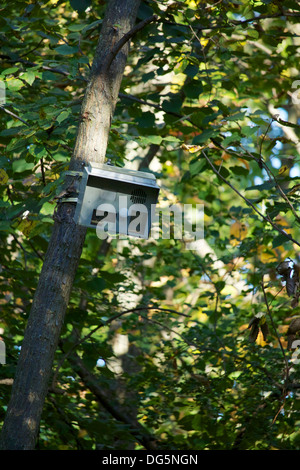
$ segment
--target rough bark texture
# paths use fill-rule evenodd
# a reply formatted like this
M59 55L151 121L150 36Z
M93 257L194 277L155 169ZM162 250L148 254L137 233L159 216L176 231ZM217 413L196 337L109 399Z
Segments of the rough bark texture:
M74 205L69 203L59 205L52 234L32 306L19 359L10 402L1 435L1 449L34 449L44 402L48 389L54 356L57 346L75 275L85 238L86 229L73 223ZM104 162L110 126L116 103L129 49L128 42L118 53L107 70L105 61L113 47L134 25L140 0L109 0L102 27L89 82L82 107L81 120L73 156L70 163L70 170L82 170L82 164L91 161Z

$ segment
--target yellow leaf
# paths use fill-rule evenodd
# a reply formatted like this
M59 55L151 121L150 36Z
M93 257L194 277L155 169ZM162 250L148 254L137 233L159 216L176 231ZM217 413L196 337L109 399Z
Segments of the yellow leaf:
M88 435L87 431L84 429L80 429L78 432L78 436L79 438L83 438Z
M282 176L284 176L282 175L287 176L289 172L289 167L285 165L284 165L279 169L278 174L278 175Z
M264 340L263 335L261 331L259 331L256 341L256 344L263 347L264 346L268 343Z
M264 314L262 317L261 315L260 321L260 325L264 324L265 322L266 324L266 318Z
M236 221L231 225L230 230L230 234L231 238L230 243L234 246L235 246L242 240L247 236L247 228L246 224L238 221Z
M7 174L4 169L0 169L0 185L5 185L7 182L9 178Z
M36 226L39 223L36 221L27 219L23 219L19 225L18 228L26 237L30 237L29 236L31 232Z
M197 145L192 145L182 144L181 147L184 150L188 151L190 153L197 153L195 152L199 151L205 147Z

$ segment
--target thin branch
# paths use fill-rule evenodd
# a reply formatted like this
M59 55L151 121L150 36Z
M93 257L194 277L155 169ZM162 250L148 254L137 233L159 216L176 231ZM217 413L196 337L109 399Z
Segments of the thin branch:
M140 162L138 166L138 170L143 170L141 169L149 168L149 166L151 162L156 155L159 149L160 149L160 145L156 144L151 144L147 153L144 157Z
M75 370L85 385L95 396L98 402L117 420L129 426L128 431L131 434L148 450L155 450L157 447L157 439L149 433L138 421L133 419L126 414L123 414L116 405L113 405L112 400L106 397L98 383L97 377L88 370L84 365L80 357L75 352L69 359L69 361L73 366Z
M207 27L199 26L195 25L192 27L198 31L208 31L218 29L224 29L231 28L234 26L242 26L249 23L254 22L258 22L265 19L283 17L296 17L294 18L300 17L300 13L288 12L281 12L281 13L261 15L259 16L240 21L232 20L228 20L228 23L224 24L224 23ZM163 20L163 23L182 27L188 28L191 26L188 24L178 23L166 20Z
M78 346L84 342L90 337L97 331L101 328L108 325L117 319L126 314L140 311L151 310L155 310L162 311L168 313L172 313L189 318L189 315L170 309L166 309L158 307L138 307L120 312L106 320L98 325L93 329L86 335L75 343L66 353L62 358L58 364L55 370L52 381L52 388L55 388L55 384L57 379L57 377L59 370L66 359Z
M37 46L36 46L32 49L31 50L20 55L20 59L21 58L28 55L38 49L43 42L44 40L44 38L42 38L38 44Z
M125 93L119 93L119 98L128 99L132 101L152 107L167 114L177 117L181 119L186 118L185 116L179 113L171 111L166 111L163 107L159 105L137 97L133 95Z
M254 211L264 220L268 223L271 224L274 229L283 235L288 239L300 247L300 243L298 242L281 228L271 220L269 216L265 216L255 207L253 203L239 192L225 177L223 177L215 167L203 150L202 149L202 154L203 154L207 162L210 166L216 175L225 183L245 201L247 205L251 206Z
M281 12L279 13L262 15L248 19L240 21L231 20L229 21L235 25L243 25L252 22L257 22L261 20L273 18L286 17L300 17L300 13L288 12Z
M266 132L264 134L262 139L261 140L259 153L261 158L262 158L262 146L264 141L271 126L274 120L273 116L272 118L268 125Z
M24 256L24 268L26 272L27 270L27 254L26 250L23 246L22 244L17 238L15 234L12 234L12 236L23 252Z
M174 334L178 336L184 343L193 348L197 351L199 351L199 345L192 341L188 340L177 331L167 326L156 320L147 318L143 315L140 316L150 323L156 324ZM279 383L273 379L272 375L270 374L268 370L261 366L256 364L256 368L261 371L272 384L277 388L282 391L284 387ZM243 363L247 362L245 357L238 356L234 353L225 348L227 346L221 343L221 348L228 356L232 357L234 361L243 362ZM222 352L221 349L215 349L210 347L206 348L207 347L201 347L199 354L201 354L206 351L218 353ZM292 386L288 388L300 388L300 384L296 383L290 385ZM215 332L214 335L218 341L219 339ZM197 320L192 321L198 324L200 323ZM201 324L202 328L203 327L209 328L205 325Z
M28 126L29 124L24 120L14 113L10 111L2 105L0 105L0 109L1 109L8 114L22 122L26 125Z
M44 262L44 258L43 257L38 251L35 247L31 240L29 239L27 240L28 244L29 244L36 255L36 256Z
M165 113L180 118L181 120L185 120L189 122L193 125L202 130L200 126L196 125L189 116L185 116L175 112L169 111L165 111L163 107L154 103L141 99L129 94L119 93L119 97L132 100L137 102L141 104L147 105ZM210 167L211 166L216 174L227 184L241 197L245 200L245 202L253 208L265 221L269 223L278 231L285 236L291 241L299 246L300 244L295 240L291 237L267 217L260 213L250 201L243 196L226 180L212 164L209 160ZM254 156L246 149L242 147L244 151L260 165L262 164L269 176L271 175L278 190L283 198L287 203L296 219L296 220L300 221L300 218L292 204L286 195L283 191L275 176L268 167L262 158L260 160ZM225 151L228 151L219 143L213 138L209 139L218 147ZM277 117L273 116L271 121L276 121ZM232 153L237 154L240 158L244 158L236 152ZM207 158L204 152L203 153L206 159ZM268 128L266 132L267 133L269 128Z
M46 186L45 171L44 167L44 163L43 156L40 160L41 171L42 177L43 185Z
M264 286L264 282L262 281L261 285L264 297L265 303L267 308L267 312L278 341L283 355L287 370L288 370L288 363L284 349L279 336L271 313Z
M80 439L78 439L78 433L76 429L73 426L72 420L70 420L66 413L65 409L61 408L53 397L48 398L53 405L61 419L67 426L75 441L78 449L82 450L84 449L80 441Z
M152 107L169 115L179 118L180 121L186 121L202 131L203 131L203 128L197 124L193 122L193 120L187 115L183 115L179 113L172 111L167 111L161 106L155 103L149 102L149 101L138 98L133 95L129 94L119 93L119 98L129 99L130 100ZM213 142L215 146L225 151L226 150L215 138L211 137L210 138L211 142Z
M281 187L272 171L271 171L265 162L262 156L260 150L260 159L257 158L253 155L245 148L240 144L242 149L252 158L257 162L259 166L262 165L268 175L270 180L273 179L275 185L282 197L289 206L295 218L300 222L300 218L297 213L294 207L287 196L284 192ZM239 157L243 158L242 156Z
M284 384L282 392L283 402L275 416L272 422L273 425L276 420L278 415L284 407L286 399L287 389L289 378L289 366L287 358L281 341L274 322L268 302L267 297L264 286L264 282L262 280L261 285L262 289L266 306L267 308L267 312L269 317L274 331L280 346L284 360L285 364L285 377Z
M44 70L63 75L67 77L71 74L69 72L62 69L56 68L51 68L51 67L34 62L23 59L19 57L15 59L13 59L9 56L8 55L0 54L0 58L7 60L8 62L16 64L17 63L21 63L25 65L32 66L39 66ZM81 80L88 82L88 79L85 78L81 76L77 76L76 79Z
M135 34L141 30L147 25L152 22L158 20L158 16L156 15L152 15L152 16L147 18L139 23L133 28L129 31L115 44L110 52L107 57L103 65L103 72L106 73L109 69L112 62L118 53L121 49Z

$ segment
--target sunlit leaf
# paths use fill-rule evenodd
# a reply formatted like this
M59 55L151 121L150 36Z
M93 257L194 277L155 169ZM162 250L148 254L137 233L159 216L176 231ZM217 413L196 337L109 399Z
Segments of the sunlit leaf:
M4 169L0 169L0 185L5 185L7 182L9 178L9 177L5 171Z

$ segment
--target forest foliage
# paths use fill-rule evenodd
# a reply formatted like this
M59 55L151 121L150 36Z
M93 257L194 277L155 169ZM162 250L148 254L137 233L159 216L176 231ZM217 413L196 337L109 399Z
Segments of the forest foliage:
M43 449L142 449L154 444L159 449L255 449L300 449L299 404L300 371L297 334L300 329L299 286L300 95L299 64L300 48L300 4L296 1L262 0L204 1L143 0L139 11L138 22L154 14L158 17L132 38L130 53L110 133L107 155L114 165L153 171L160 185L159 207L188 204L204 206L204 238L191 250L188 239L165 238L100 240L92 229L88 231L53 368L53 375L43 412L37 447ZM0 421L4 419L24 331L54 221L53 214L75 142L81 107L107 1L2 1L0 22L2 98L0 112L0 285L0 334L6 348L6 363L0 365Z

